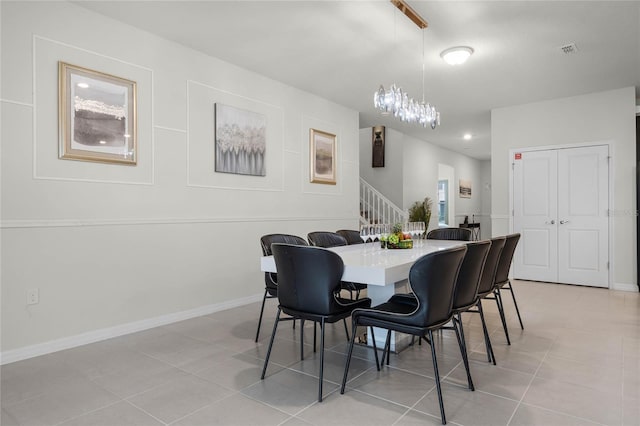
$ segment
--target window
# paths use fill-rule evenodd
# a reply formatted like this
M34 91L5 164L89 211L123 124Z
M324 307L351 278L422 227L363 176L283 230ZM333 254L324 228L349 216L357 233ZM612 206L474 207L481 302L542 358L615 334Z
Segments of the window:
M443 226L449 225L449 195L449 189L448 191L449 181L447 180L438 180L438 222L439 226Z

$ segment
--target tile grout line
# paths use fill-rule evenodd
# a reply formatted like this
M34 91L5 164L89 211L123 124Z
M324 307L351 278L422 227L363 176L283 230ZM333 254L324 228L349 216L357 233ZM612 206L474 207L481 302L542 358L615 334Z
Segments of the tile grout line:
M531 379L528 384L527 387L520 398L509 419L507 422L507 426L509 426L515 415L523 400L530 388L534 380L535 380L540 369L544 363L551 350L551 349L556 342L558 338L557 334L554 338L552 343L546 351L543 357L535 371L532 375Z

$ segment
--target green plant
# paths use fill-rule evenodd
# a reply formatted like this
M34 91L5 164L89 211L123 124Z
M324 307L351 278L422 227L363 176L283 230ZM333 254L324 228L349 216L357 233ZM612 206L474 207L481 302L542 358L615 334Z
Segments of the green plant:
M409 209L409 221L414 222L425 222L425 230L429 229L428 228L432 210L432 201L429 197L425 197L424 201L416 201Z

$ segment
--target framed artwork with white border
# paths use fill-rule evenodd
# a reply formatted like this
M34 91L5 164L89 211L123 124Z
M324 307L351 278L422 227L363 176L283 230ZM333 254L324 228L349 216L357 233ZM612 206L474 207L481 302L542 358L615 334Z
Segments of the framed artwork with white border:
M136 82L108 74L59 61L59 158L83 161L137 165L137 141Z
M313 183L336 185L336 158L337 146L336 135L326 132L314 129L310 129L310 181Z

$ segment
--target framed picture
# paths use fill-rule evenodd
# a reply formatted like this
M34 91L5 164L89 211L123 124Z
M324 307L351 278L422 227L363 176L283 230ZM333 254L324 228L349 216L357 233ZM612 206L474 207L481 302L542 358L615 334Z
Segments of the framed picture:
M135 165L137 161L136 82L59 61L59 158L86 161Z
M471 180L464 179L460 179L459 182L459 194L460 198L471 198Z
M385 163L385 126L376 126L372 128L372 167L384 167Z
M336 185L336 135L314 129L310 129L310 177L312 183L331 184Z
M266 140L266 131L267 121L265 115L221 104L214 104L215 128L215 172L260 176L266 176L265 160Z

